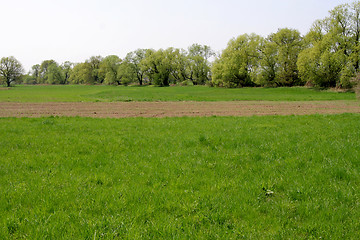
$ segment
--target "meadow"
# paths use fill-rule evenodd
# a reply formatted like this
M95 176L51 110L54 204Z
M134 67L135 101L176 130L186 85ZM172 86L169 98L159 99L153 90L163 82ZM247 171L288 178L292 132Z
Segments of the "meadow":
M215 88L204 86L188 86L160 87L146 86L142 87L136 86L128 86L84 85L20 85L15 87L0 89L0 102L101 102L130 101L239 101L243 100L282 101L308 101L331 100L356 100L355 94L348 92L346 93L327 90L322 91L314 89L302 87L282 88L239 88L235 89Z
M54 117L42 118L0 118L0 239L212 239L360 239L360 141L359 114L283 116L252 117L150 118L106 119ZM338 96L352 96L344 93Z

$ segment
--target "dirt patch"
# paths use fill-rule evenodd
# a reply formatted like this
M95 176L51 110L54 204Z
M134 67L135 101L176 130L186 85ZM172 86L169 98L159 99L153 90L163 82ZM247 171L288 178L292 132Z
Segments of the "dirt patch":
M360 106L359 102L353 101L331 101L297 102L279 102L257 101L238 101L236 102L131 102L91 103L78 102L74 103L25 103L3 102L0 106L0 117L30 117L53 116L75 116L104 118L108 117L113 118L140 117L170 117L193 116L241 116L264 115L288 115L327 114L352 113L360 113Z

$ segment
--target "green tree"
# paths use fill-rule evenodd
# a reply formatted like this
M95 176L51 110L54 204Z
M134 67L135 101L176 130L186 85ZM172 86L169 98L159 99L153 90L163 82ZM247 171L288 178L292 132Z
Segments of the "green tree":
M192 44L188 49L188 56L187 58L188 64L186 65L188 69L189 74L188 75L188 79L192 81L193 85L205 84L206 82L210 81L211 69L210 63L209 60L210 57L214 56L214 53L209 46L204 45L204 46L197 44Z
M67 84L69 81L70 76L72 69L74 65L74 64L68 61L67 61L63 63L60 67L62 71L62 80L60 84Z
M146 51L145 57L142 63L145 71L151 83L152 83L158 86L170 86L171 74L173 73L174 67L173 62L175 58L174 50L173 48L169 48L165 50L161 49L157 51L150 49Z
M192 64L189 59L188 54L188 52L183 49L175 49L175 52L173 53L172 62L172 70L171 75L174 80L174 82L179 83L185 83L189 80L193 81L194 76L193 78Z
M37 84L39 82L40 76L40 65L38 64L35 65L34 64L28 74L24 77L24 83L27 84Z
M64 83L64 79L62 70L60 66L56 63L50 64L47 70L46 77L46 83L51 84L62 84Z
M20 80L24 72L24 70L21 64L15 57L11 56L9 57L5 57L1 58L0 63L0 79L6 83L7 87L10 87L12 83Z
M39 79L38 83L55 84L62 84L64 80L63 73L61 68L55 60L46 60L42 62L40 66Z
M278 79L276 78L278 70L277 57L277 48L276 44L272 42L267 39L263 39L260 44L259 49L259 66L257 78L256 82L262 86L273 87L279 86L280 84L281 83L277 82Z
M40 79L41 69L40 65L39 64L35 64L37 65L32 66L32 75L34 78L36 82L37 83L38 83Z
M75 65L71 72L69 79L69 82L73 84L94 84L95 82L93 74L93 69L90 63L86 62L82 63L80 63Z
M121 83L121 75L120 75L118 70L122 61L118 56L114 55L109 55L102 60L100 64L98 72L99 78L104 79L104 83L109 84L115 84L120 85ZM95 78L94 81L96 81Z
M244 34L235 39L230 40L226 49L222 53L220 57L216 59L213 65L212 70L212 82L215 86L232 87L239 87L254 86L255 84L253 80L256 79L259 57L259 53L258 49L263 38L255 34L247 35L249 34Z
M139 85L143 85L143 82L146 70L146 64L144 64L144 58L145 60L147 50L145 49L138 49L135 51L131 52L127 54L124 60L124 65L123 63L120 70L119 70L123 76L125 76L127 82L133 82L135 78L136 78Z
M340 75L344 65L346 61L346 57L343 51L335 51L334 47L335 47L331 34L323 37L321 41L313 43L312 47L306 49L300 53L299 58L297 63L301 78L304 79L318 87L334 87L340 83Z
M355 3L339 5L329 12L329 16L323 20L316 21L310 31L305 38L308 48L301 53L297 64L302 78L315 85L321 87L334 87L351 88L353 84L351 80L354 78L359 70L360 58L359 54L360 52L359 42L360 34L360 2L353 2Z
M303 48L302 38L299 31L293 29L283 28L284 29L279 29L277 33L271 34L268 38L273 45L269 45L270 49L268 50L271 51L276 49L275 58L276 63L274 83L278 86L289 86L300 85L302 84L301 80L298 75L298 70L296 65L299 54Z
M119 77L120 81L121 79L120 84L122 84L126 86L132 83L136 83L137 81L137 76L135 71L134 73L134 68L133 64L125 60L119 65L117 73ZM141 83L142 85L142 82Z
M93 56L89 58L91 59L86 60L85 62L89 64L88 66L90 66L92 73L93 83L103 83L104 79L105 81L105 76L103 76L100 72L100 66L103 59L101 56Z

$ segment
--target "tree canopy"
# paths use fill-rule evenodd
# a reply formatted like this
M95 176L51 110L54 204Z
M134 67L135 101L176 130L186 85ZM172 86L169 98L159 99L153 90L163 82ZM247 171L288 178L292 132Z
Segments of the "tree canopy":
M3 58L1 62L0 77L9 87L12 82L23 80L26 84L102 84L123 85L136 84L140 85L149 84L160 86L168 86L172 84L193 85L206 85L225 87L243 87L260 86L273 87L306 85L320 87L352 88L354 84L354 78L358 75L360 67L360 0L352 3L339 5L329 12L328 16L321 20L316 20L307 34L302 36L297 29L282 28L266 37L255 34L243 34L230 40L225 49L218 55L207 45L194 44L185 49L174 48L160 49L138 49L127 54L123 59L116 55L103 56L92 56L84 62L74 63L67 61L61 64L53 60L47 60L33 66L27 75L22 78L23 70L20 63L13 57Z
M11 56L9 57L3 57L0 61L0 80L4 81L6 83L7 87L10 87L11 83L17 81L21 78L24 71L24 70L21 64L15 57Z

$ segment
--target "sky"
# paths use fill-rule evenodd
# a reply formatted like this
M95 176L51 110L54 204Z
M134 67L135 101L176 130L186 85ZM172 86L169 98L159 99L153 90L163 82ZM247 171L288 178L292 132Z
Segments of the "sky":
M141 48L151 48L155 49L172 47L185 49L192 44L197 43L210 46L214 50L219 52L225 48L230 39L245 33L255 33L265 37L281 28L290 28L299 30L302 34L306 34L315 20L324 18L328 16L328 11L341 4L353 2L348 0L60 0L0 0L0 20L1 24L0 57L13 56L22 63L26 71L30 70L32 65L39 64L44 60L54 59L60 64L65 61L82 62L93 56L119 55L122 59L129 52Z

